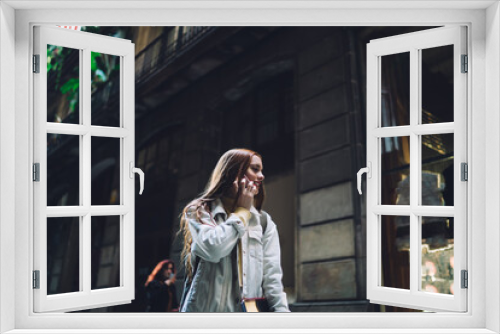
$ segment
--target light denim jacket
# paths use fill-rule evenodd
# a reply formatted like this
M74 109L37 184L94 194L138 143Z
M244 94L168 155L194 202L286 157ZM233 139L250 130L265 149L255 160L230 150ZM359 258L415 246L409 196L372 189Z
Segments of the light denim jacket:
M252 206L250 210L251 217L246 227L240 217L233 213L228 217L219 198L211 203L211 213L201 209L201 217L202 223L196 219L196 213L194 209L188 210L186 216L192 236L191 255L191 263L194 273L192 283L186 282L180 308L180 312L237 312L241 310L239 305L240 295L238 280L237 253L237 242L241 237L243 253L243 295L247 298L266 297L272 310L276 312L289 312L286 295L283 291L279 238L276 226L269 215L263 211L259 212ZM266 215L267 224L264 234L261 223L262 215Z

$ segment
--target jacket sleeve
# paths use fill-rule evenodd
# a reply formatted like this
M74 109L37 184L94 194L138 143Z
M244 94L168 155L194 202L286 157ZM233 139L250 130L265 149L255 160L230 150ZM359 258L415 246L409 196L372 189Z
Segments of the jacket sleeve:
M186 213L186 217L192 237L191 252L195 255L207 261L217 263L222 258L229 255L236 244L238 239L245 233L245 222L240 215L233 213L224 222L217 224L211 216L211 214L204 209L200 209L200 221L196 216L196 210L193 208L189 208Z
M283 275L281 266L279 237L276 225L268 215L268 220L266 230L263 237L263 288L264 294L274 312L290 312L288 306L286 295L283 290L282 277Z

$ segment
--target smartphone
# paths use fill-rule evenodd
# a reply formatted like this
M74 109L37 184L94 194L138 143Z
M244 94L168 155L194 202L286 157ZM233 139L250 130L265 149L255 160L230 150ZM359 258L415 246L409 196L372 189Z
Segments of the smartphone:
M242 177L246 180L246 184L250 184L251 181L252 183L254 182L250 180L246 175L246 174Z

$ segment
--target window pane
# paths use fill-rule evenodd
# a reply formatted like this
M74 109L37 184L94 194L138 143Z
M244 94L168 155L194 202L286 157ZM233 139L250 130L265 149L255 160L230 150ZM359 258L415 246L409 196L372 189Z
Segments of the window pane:
M49 295L80 291L79 284L79 251L80 247L79 242L79 217L66 217L62 218L47 218L47 294Z
M79 111L80 61L80 50L51 45L47 45L47 122L79 124Z
M92 181L91 188L91 205L120 205L120 138L95 137L91 137L91 161L92 166L91 171L91 177Z
M410 194L409 171L410 158L409 137L405 136L403 137L389 137L381 138L382 157L381 158L381 170L382 176L381 180L382 200L382 205L409 205Z
M422 109L422 124L446 122L454 122L454 75L453 70L454 66L453 51L453 45L449 45L433 48L425 49L421 50L422 66L421 65Z
M453 294L454 272L454 219L443 217L422 217L422 223L421 227L422 235L422 281L421 290L427 292L449 294Z
M410 97L410 52L381 56L381 63L381 126L383 127L409 125L409 115L410 109L409 105Z
M80 205L80 197L79 192L80 188L79 181L79 171L80 167L79 163L80 137L75 135L47 134L47 206L59 206Z
M92 269L91 288L96 289L114 287L120 286L120 216L93 216L91 223L91 257L91 267Z
M410 289L410 216L382 216L381 227L382 238L381 243L381 253L382 275L381 286L403 289Z
M120 127L120 57L96 52L91 52L91 123L92 125Z
M438 135L426 135L422 136L422 205L447 206L454 206L454 134L440 134Z

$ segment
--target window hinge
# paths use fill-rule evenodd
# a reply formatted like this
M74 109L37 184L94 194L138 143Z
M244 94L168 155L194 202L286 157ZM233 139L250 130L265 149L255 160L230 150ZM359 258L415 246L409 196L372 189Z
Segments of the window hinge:
M468 73L468 56L466 55L461 55L461 73Z
M33 73L40 73L40 55L36 54L34 55L33 56Z
M40 289L40 271L38 270L34 270L33 273L33 289Z
M34 163L33 166L33 181L38 182L40 181L40 163Z
M468 164L466 163L461 163L461 181L468 181Z
M468 271L466 270L461 270L461 288L463 289L467 289L468 287Z

